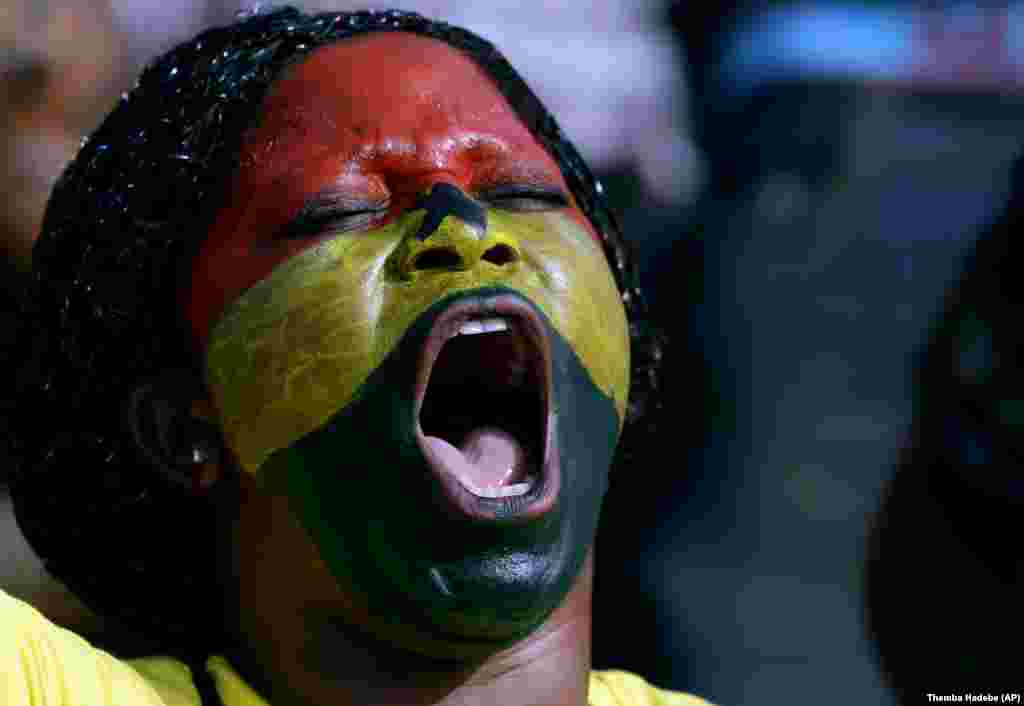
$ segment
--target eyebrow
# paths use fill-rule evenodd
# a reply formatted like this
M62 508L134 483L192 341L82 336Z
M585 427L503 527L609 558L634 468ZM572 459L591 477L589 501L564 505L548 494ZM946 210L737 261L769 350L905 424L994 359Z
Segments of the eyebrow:
M565 191L560 170L552 170L531 162L513 162L493 160L491 164L492 168L485 172L487 178L477 187L481 191L485 191L491 188L514 184L539 188L539 189Z

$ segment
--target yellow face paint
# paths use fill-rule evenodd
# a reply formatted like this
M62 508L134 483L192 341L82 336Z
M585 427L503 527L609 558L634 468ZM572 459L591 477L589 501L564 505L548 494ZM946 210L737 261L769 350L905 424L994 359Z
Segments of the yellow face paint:
M356 397L362 383L396 346L414 321L438 300L456 293L497 286L516 291L537 305L576 354L596 387L613 401L621 423L624 418L629 382L629 340L624 308L602 250L587 231L562 211L526 213L489 210L486 242L461 230L470 227L455 217L447 217L428 242L436 247L455 241L467 256L464 267L418 270L410 266L425 245L414 237L425 215L418 209L375 231L338 234L282 263L233 302L211 330L206 360L208 383L229 445L245 470L254 474L272 452L287 447L318 428ZM482 259L472 248L503 244L519 252L520 258L500 265Z

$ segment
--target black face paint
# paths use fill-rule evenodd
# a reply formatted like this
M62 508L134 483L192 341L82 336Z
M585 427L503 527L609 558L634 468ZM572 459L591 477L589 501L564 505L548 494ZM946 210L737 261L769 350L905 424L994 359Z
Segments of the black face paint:
M506 644L527 635L563 601L579 573L594 537L617 436L619 418L612 400L597 389L571 347L545 317L544 321L551 347L553 396L558 416L555 441L561 461L561 484L555 510L535 522L476 524L451 513L415 439L414 385L419 350L436 317L458 299L511 292L507 290L484 289L447 298L430 309L412 326L397 349L370 375L353 402L315 431L271 455L264 465L264 482L287 495L331 571L356 587L373 603L376 614L430 636L456 642Z
M435 183L427 197L420 197L413 208L426 209L426 216L416 236L420 241L429 238L440 226L445 217L453 215L474 228L482 238L487 228L487 218L485 209L454 185L445 182Z

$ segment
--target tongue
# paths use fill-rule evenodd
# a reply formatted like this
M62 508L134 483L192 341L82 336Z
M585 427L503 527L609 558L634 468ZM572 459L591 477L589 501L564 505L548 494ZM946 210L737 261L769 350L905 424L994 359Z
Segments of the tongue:
M463 484L471 489L493 489L514 484L525 479L527 471L526 451L516 438L503 430L491 427L484 427L475 430L467 436L460 449L439 437L427 436L426 440L447 469L459 478Z

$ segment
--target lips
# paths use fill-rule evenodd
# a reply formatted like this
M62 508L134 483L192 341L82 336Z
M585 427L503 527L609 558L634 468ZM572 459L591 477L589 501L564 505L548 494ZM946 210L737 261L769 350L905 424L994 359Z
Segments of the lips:
M450 511L481 522L534 520L552 511L556 501L560 479L552 396L551 350L546 329L538 313L517 295L501 295L459 300L436 316L419 355L415 389L416 439Z

